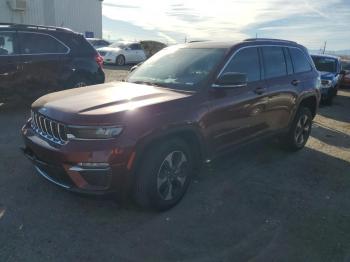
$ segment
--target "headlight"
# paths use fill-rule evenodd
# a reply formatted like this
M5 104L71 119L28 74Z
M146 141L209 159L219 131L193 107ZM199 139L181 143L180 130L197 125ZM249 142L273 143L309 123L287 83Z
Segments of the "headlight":
M321 83L321 87L328 88L332 86L332 81L328 80L322 80Z
M68 126L67 129L67 138L70 139L92 139L90 140L97 139L108 139L116 137L121 133L123 128L118 126L106 127L84 127Z

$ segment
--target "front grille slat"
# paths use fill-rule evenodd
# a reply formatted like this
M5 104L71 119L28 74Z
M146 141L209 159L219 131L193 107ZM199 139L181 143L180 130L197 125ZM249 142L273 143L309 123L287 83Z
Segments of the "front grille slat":
M50 119L45 116L35 112L33 112L32 117L32 126L36 133L53 142L61 145L66 143L67 141L67 137L65 125L59 123Z

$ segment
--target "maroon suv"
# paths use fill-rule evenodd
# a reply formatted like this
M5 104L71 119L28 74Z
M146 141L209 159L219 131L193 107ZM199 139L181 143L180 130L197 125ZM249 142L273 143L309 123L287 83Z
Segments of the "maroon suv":
M144 207L162 210L172 207L181 199L189 185L193 174L202 163L211 159L238 144L250 141L254 138L280 134L285 145L294 151L303 148L310 134L312 122L318 107L320 78L306 49L295 42L270 39L248 39L238 43L222 43L202 42L169 47L156 54L131 73L126 81L98 85L88 88L80 88L49 94L38 99L32 106L32 115L22 130L25 144L24 153L33 163L39 174L56 185L73 191L97 194L112 192L128 192L138 204Z

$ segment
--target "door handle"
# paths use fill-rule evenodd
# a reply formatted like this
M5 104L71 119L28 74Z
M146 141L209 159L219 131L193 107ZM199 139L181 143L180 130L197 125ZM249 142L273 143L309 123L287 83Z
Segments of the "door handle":
M300 80L292 80L291 84L295 86L297 86L300 82Z
M259 95L260 95L266 92L266 88L264 87L257 87L254 91L254 93L258 94Z

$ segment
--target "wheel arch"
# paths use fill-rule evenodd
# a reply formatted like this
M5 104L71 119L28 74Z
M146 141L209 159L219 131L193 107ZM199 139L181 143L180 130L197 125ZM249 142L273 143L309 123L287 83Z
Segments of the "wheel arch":
M146 137L140 142L136 146L136 154L135 161L133 167L133 174L137 170L143 158L143 155L148 151L154 146L162 142L173 138L177 138L183 140L189 147L196 158L195 160L198 165L198 169L207 155L207 150L205 144L204 139L199 131L194 127L180 127L182 128L177 128L163 132L150 135Z
M298 107L296 108L304 107L308 108L311 112L313 119L316 116L318 107L318 102L316 96L312 95L304 97L300 100Z

